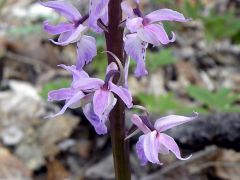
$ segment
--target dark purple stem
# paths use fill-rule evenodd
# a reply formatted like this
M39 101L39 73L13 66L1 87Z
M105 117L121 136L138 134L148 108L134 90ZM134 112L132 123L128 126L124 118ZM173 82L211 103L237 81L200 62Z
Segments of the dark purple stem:
M129 149L128 142L124 141L125 135L125 106L121 99L115 97L118 99L117 103L114 108L110 114L110 126L111 140L113 153L115 173L116 180L130 180L131 178L129 160ZM109 15L108 32L105 32L106 42L107 46L107 50L115 54L119 58L123 65L125 64L123 56L123 29L119 25L122 20L121 0L110 0L109 5ZM108 63L115 62L114 58L108 53ZM119 78L114 78L113 80L116 84Z

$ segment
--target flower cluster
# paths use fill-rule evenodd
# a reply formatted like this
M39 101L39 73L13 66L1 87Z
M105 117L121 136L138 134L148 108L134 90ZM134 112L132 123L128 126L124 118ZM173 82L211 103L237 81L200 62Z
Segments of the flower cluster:
M54 25L45 20L43 27L46 32L53 35L59 35L57 40L50 39L51 42L57 45L64 46L75 43L77 56L76 65L69 66L61 64L60 67L68 71L72 74L72 82L70 87L56 90L49 92L48 97L48 101L60 101L64 100L65 104L58 113L48 117L54 117L63 114L67 108L77 108L81 107L85 116L93 126L98 134L107 134L107 129L106 122L107 122L111 111L114 107L118 100L122 100L129 109L133 107L131 94L128 89L127 83L128 69L128 65L123 66L120 61L115 58L117 63L113 62L108 65L106 69L106 75L104 80L90 77L83 69L85 65L90 63L97 54L96 42L95 38L85 34L90 31L100 34L107 30L108 24L108 8L109 0L89 0L89 10L87 14L82 16L78 10L71 4L65 1L55 1L39 2L44 6L52 9L64 17L67 21ZM163 9L157 10L145 16L140 9L139 0L135 0L135 7L130 6L127 1L123 1L121 5L122 10L126 18L122 21L126 25L123 38L124 44L124 50L127 55L136 62L137 66L134 73L136 77L147 75L147 71L145 66L146 52L148 44L155 46L165 45L175 41L175 35L172 31L172 38L169 37L164 28L162 21L171 21L186 22L190 20L185 18L182 14L170 9ZM147 116L139 116L134 114L131 119L134 125L140 129L144 134L140 137L136 146L137 154L143 165L148 161L154 163L161 164L158 159L158 152L165 154L171 151L175 154L177 158L183 160L176 142L169 136L161 132L194 119L197 117L188 117L173 115L158 119L153 126L150 122ZM118 82L112 81L116 77L120 77Z

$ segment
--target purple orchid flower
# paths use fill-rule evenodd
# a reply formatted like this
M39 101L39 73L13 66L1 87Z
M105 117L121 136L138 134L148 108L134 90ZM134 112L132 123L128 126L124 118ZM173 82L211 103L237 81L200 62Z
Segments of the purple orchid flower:
M136 145L136 150L139 160L140 158L141 165L146 165L148 161L152 163L154 163L162 165L163 163L160 162L158 156L159 153L164 154L168 154L170 150L176 157L181 160L186 160L190 158L191 156L182 159L178 145L176 143L173 138L163 133L162 132L169 129L187 122L189 122L197 118L198 114L194 112L194 116L190 117L181 116L175 115L171 115L157 119L154 125L154 126L144 117L139 117L138 115L134 114L131 119L131 121L145 134L141 136L140 136L138 141Z
M48 101L58 101L65 100L65 104L61 110L56 114L48 117L52 118L61 115L65 112L67 108L77 108L82 107L84 114L89 121L94 127L96 132L99 134L107 134L107 128L105 124L108 119L109 114L115 105L117 100L112 93L116 94L124 101L128 108L132 108L132 98L130 92L126 89L111 82L114 74L113 72L116 72L117 66L114 62L107 66L107 73L105 81L95 78L90 78L86 72L82 70L77 70L76 66L72 66L58 65L61 67L71 72L73 76L73 80L69 88L63 88L58 90L50 91L48 95Z
M146 49L149 43L155 46L158 46L162 44L165 45L171 42L175 42L175 35L172 31L172 38L170 39L163 26L162 21L171 21L186 22L190 20L187 19L180 13L170 9L163 9L157 10L145 16L142 13L138 7L134 9L125 1L121 4L123 12L127 15L126 24L127 29L132 33L126 36L125 41L125 46L124 48L126 52L131 58L137 62L137 67L135 71L135 74L137 77L146 75L147 73L145 66ZM139 0L135 0L138 6Z
M107 70L106 77L104 81L100 79L96 78L82 78L81 80L77 81L73 84L73 87L87 93L93 93L93 102L92 100L93 106L93 110L96 115L97 115L101 120L103 116L106 116L106 112L110 112L109 107L113 108L115 104L114 95L115 94L123 101L128 108L131 108L133 104L132 103L132 98L131 94L128 89L124 87L115 85L112 81L112 79L116 73L118 73L117 69L116 71L117 65L114 63L110 63L112 64L108 65Z
M101 20L106 26L108 23L108 6L109 0L90 0L89 11L89 15L88 26L93 30L98 33L104 32L103 31L98 25L98 21Z
M63 16L68 20L68 22L60 23L57 25L52 25L47 21L43 22L43 27L46 32L53 35L57 35L60 34L60 35L57 42L51 39L50 40L55 44L63 46L67 45L71 43L77 43L77 68L80 69L86 64L90 63L97 53L96 42L95 38L90 36L84 35L84 32L86 32L88 28L82 24L88 17L88 15L83 17L81 15L77 9L72 5L66 2L62 1L49 1L47 2L40 2L40 4L46 7L54 9L57 12Z

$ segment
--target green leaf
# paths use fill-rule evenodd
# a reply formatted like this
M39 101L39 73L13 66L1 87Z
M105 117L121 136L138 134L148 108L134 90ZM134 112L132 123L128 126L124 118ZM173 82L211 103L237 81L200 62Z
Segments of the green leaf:
M212 92L206 89L195 86L189 86L187 89L187 91L188 95L189 95L197 101L201 102L204 106L205 105L212 110L222 112L230 112L234 109L235 112L237 107L234 106L234 103L239 99L239 95L233 94L229 89L223 88L220 89L215 92Z
M168 65L172 64L177 61L173 55L172 50L168 48L163 48L165 49L162 49L158 52L152 52L148 51L146 63L147 68L151 71L150 72L157 70L157 69L167 65Z
M44 98L45 99L47 99L48 95L48 92L54 90L60 89L61 88L65 88L70 86L70 81L71 83L70 79L64 78L60 78L55 81L50 82L44 85L40 93L40 96Z

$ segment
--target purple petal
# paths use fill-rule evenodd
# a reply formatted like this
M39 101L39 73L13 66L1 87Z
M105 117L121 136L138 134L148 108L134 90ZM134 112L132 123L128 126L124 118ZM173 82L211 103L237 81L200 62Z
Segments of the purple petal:
M194 116L190 117L181 116L175 115L171 115L157 119L154 125L154 127L158 132L162 132L173 127L177 126L182 124L196 119L198 115L198 113L194 113Z
M107 128L104 122L102 122L99 118L94 112L93 107L91 103L89 103L83 107L83 112L86 117L93 126L94 127L97 134L102 135L107 133Z
M94 31L99 32L100 29L99 28L97 24L98 19L104 18L102 19L105 21L106 21L107 13L106 13L108 10L108 6L109 0L100 0L102 1L96 0L90 0L89 17L88 22L88 26L94 30Z
M44 2L40 1L40 4L46 7L54 9L54 10L63 16L67 19L72 22L76 22L77 21L81 18L81 14L79 12L74 6L69 3L62 1L52 1Z
M102 116L109 105L109 100L110 102L111 95L110 91L101 89L97 90L96 90L93 97L93 108L95 113L98 117L102 117Z
M45 31L50 34L55 35L63 33L68 31L72 31L74 29L74 25L69 23L60 23L57 25L52 25L48 23L50 22L46 21L43 23L43 27L44 31Z
M136 125L144 134L146 134L152 131L144 124L139 116L135 114L133 114L131 118L132 123Z
M95 90L100 89L100 88L104 83L104 81L100 79L96 78L82 78L72 84L73 88L83 90L83 91L90 90Z
M73 83L82 78L89 78L89 76L85 71L81 70L77 70L75 65L69 66L63 65L65 64L61 64L57 66L61 67L66 70L72 73L73 77Z
M135 17L133 10L133 9L129 4L127 1L123 1L121 4L122 11L130 18L131 18Z
M117 101L117 100L111 93L109 100L108 105L104 112L103 113L103 114L101 118L103 121L107 121L109 119L109 115L112 110L114 107Z
M118 67L116 63L114 62L112 62L107 66L106 73L107 74L112 70L118 70Z
M135 17L137 18L133 18L127 19L126 23L126 27L130 30L131 33L135 33L136 32L141 28L143 28L143 18L139 17Z
M58 42L55 41L51 39L51 40L54 44L63 46L67 45L71 43L74 43L80 40L82 36L82 35L87 29L87 27L80 24L77 28L72 31L68 31L64 33L61 34L58 39Z
M132 102L132 98L131 94L127 89L120 86L120 87L117 86L111 82L109 82L109 85L110 91L114 92L115 94L119 96L129 109L130 108L133 106Z
M157 132L158 131L153 131L145 135L143 135L144 137L143 148L144 146L144 153L146 157L150 162L158 164L163 164L161 163L160 162L158 156L159 151L158 150Z
M133 0L138 4L140 4L140 0Z
M75 92L73 89L69 88L61 88L63 89L54 90L49 92L48 95L48 101L58 101L70 99L74 94Z
M157 10L147 15L146 17L149 22L147 23L152 23L162 21L171 21L186 22L190 20L191 19L186 19L183 14L180 13L176 11L169 9L159 9L161 10Z
M150 43L156 46L160 45L160 43L164 44L164 45L175 41L175 37L173 33L172 32L173 38L171 39L170 40L167 34L162 25L158 24L152 24L150 25L144 26L144 28L139 29L138 34L138 35L140 38L142 40L148 43Z
M145 155L144 150L143 144L144 142L144 135L142 135L141 137L140 135L138 142L136 144L136 152L142 166L146 165L148 161Z
M161 133L160 133L158 137L158 139L159 143L160 143L172 152L173 152L178 159L182 160L186 160L190 158L191 156L190 154L190 156L186 158L182 158L180 152L179 148L174 139L171 137L165 134Z
M127 90L128 88L128 77L129 69L130 61L130 57L127 57L126 62L125 60L124 73L125 82L124 86Z
M145 67L145 65L146 49L148 44L142 41L138 38L137 34L129 34L131 35L127 35L125 42L124 48L126 52L131 58L137 62L137 66L135 72L135 76L139 77L142 76L147 75L147 71Z
M63 114L66 110L66 109L72 105L77 103L85 96L83 92L79 91L75 94L75 95L71 97L63 107L60 112L56 113L58 114L48 116L48 118L52 118Z
M84 65L90 63L92 60L97 54L96 41L94 37L83 35L79 42L77 44L77 69L82 69Z

